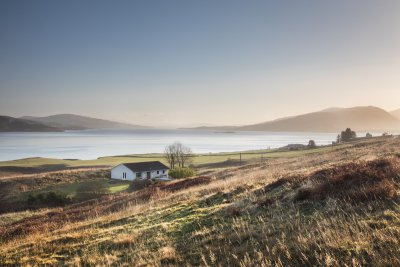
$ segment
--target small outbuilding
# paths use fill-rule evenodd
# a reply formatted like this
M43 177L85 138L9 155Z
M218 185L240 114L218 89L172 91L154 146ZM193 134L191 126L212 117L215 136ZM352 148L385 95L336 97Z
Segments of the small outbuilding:
M111 169L111 179L126 180L131 181L137 179L169 179L168 173L169 169L168 167L159 161L151 161L149 162L125 163L120 164Z

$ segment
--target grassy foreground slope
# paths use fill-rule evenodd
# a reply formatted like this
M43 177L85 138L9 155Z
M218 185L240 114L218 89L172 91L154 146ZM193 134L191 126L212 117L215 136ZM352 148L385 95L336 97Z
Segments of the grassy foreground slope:
M0 216L0 266L19 265L128 266L340 266L400 266L400 200L398 195L400 187L400 138L379 138L355 143L350 146L287 158L273 158L261 163L242 166L208 170L205 176L159 184L133 193L121 193L67 207L3 215Z

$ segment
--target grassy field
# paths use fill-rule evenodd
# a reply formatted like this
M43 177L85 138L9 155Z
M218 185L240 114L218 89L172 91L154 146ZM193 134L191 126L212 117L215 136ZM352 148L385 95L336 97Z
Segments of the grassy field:
M144 154L142 155L139 154L135 155L116 156L108 157L103 157L92 160L71 160L61 159L39 158L31 158L9 161L0 162L0 167L26 167L46 168L51 169L51 167L77 167L100 166L114 166L123 163L150 161L160 161L167 163L162 154ZM192 163L195 165L199 165L223 162L229 160L239 160L241 155L243 161L255 159L281 158L296 157L304 155L333 150L331 146L327 146L309 150L289 151L267 150L246 151L240 152L219 153L199 154L195 154L192 158ZM334 147L334 149L339 149L346 145L339 145Z
M0 215L0 266L70 265L75 266L400 266L400 138L375 138L331 149L322 149L315 153L283 152L288 157L272 157L265 161L256 161L240 166L204 169L199 177L157 184L135 192L119 192L102 198L68 206Z

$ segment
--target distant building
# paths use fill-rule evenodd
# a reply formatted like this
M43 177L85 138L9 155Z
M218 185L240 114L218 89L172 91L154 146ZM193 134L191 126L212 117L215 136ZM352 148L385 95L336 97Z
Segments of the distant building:
M169 179L168 173L169 169L166 165L158 161L152 161L150 162L126 163L120 164L111 169L111 179L126 180L131 181L137 179Z

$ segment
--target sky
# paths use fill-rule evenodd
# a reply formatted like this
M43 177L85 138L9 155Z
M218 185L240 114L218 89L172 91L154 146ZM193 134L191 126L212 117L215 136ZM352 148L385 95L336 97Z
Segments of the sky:
M1 0L0 5L0 114L17 117L25 115L43 116L61 113L71 113L137 124L166 127L208 125L240 125L266 121L277 118L315 111L331 107L344 107L374 105L390 111L400 107L400 0L347 0L325 1L317 0L293 1L223 1L120 1L83 1Z

